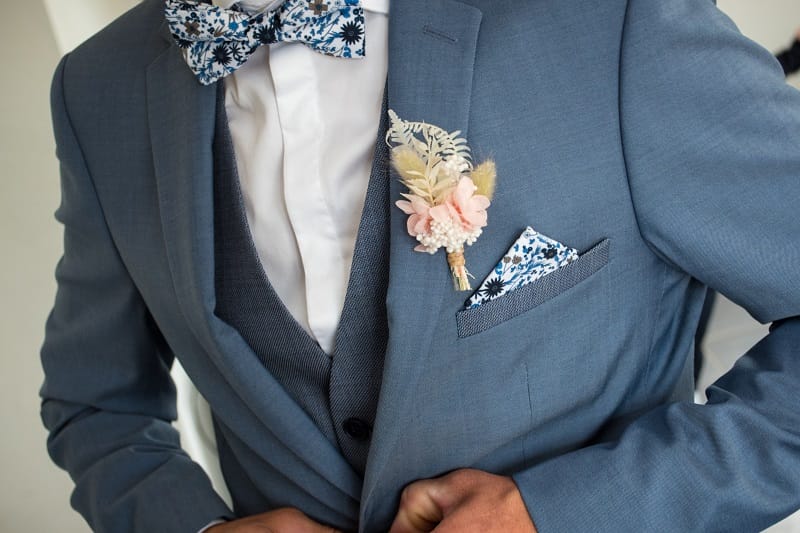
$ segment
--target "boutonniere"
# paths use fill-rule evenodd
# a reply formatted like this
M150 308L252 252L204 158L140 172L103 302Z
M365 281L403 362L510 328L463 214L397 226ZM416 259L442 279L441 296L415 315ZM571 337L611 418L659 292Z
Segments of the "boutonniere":
M418 241L415 251L434 254L441 248L445 249L455 289L461 291L471 290L463 248L476 242L487 222L487 212L494 189L496 178L496 168L493 160L487 160L474 167L472 163L469 146L464 138L459 137L460 131L448 132L436 126L422 122L409 122L402 120L393 110L388 110L391 126L386 136L386 142L391 148L391 164L399 175L402 183L408 190L396 204L408 216L407 232Z

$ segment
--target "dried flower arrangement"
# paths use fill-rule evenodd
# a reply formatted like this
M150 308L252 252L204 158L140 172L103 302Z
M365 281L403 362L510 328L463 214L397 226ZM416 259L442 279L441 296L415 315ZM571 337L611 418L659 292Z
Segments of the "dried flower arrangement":
M463 247L472 245L482 233L482 228L487 225L487 211L496 183L496 165L491 159L473 167L469 146L459 131L449 132L439 127L422 122L406 122L393 111L389 110L391 126L386 135L386 142L391 148L391 163L409 192L401 194L405 199L395 203L408 216L407 231L420 243L414 250L434 254L441 248L445 249L455 288L460 291L471 290Z

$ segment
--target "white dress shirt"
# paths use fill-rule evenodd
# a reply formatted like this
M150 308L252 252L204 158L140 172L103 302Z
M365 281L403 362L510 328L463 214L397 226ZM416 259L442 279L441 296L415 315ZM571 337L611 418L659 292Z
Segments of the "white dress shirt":
M335 346L335 334L342 312L357 233L371 169L387 73L389 0L362 0L365 11L366 58L346 59L324 55L301 43L279 43L260 47L244 65L226 79L226 108L250 230L260 261L275 291L296 321L330 354ZM275 9L281 0L244 0L239 4L250 12ZM229 8L235 0L214 0L214 5Z

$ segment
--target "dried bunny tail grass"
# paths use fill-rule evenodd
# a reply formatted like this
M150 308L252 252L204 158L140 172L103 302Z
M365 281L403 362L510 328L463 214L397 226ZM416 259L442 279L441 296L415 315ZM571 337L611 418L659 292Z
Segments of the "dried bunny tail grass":
M494 160L488 159L481 163L474 168L471 173L470 176L477 189L476 194L485 196L491 200L495 191L496 177L496 166Z
M400 175L403 180L408 181L424 177L426 172L426 165L423 159L418 155L416 151L409 147L401 145L394 147L391 151L391 159L394 167Z

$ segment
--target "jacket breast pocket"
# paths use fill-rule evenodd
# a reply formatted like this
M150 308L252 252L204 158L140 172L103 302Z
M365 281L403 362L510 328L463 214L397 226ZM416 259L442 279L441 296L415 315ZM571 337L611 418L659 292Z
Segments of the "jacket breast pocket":
M550 273L535 281L491 301L484 303L476 308L459 311L456 316L458 338L463 338L478 334L547 302L577 285L603 268L609 262L610 240L604 239L579 256L576 260Z

